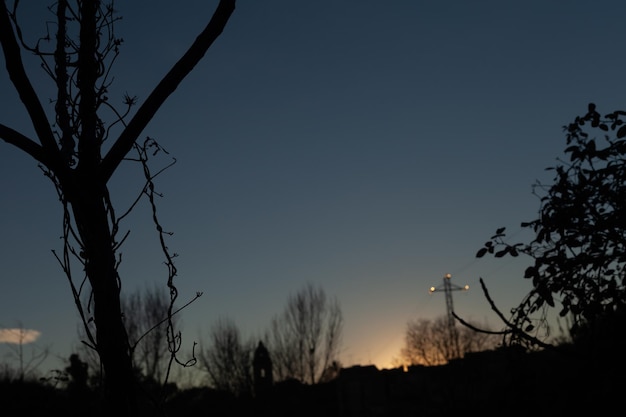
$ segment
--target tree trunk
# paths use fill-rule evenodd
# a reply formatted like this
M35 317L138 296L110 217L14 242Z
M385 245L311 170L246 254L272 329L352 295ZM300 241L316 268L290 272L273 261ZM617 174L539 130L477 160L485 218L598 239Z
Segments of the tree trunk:
M140 107L105 156L101 154L105 128L97 113L103 103L102 90L98 83L106 66L99 48L107 48L100 44L102 24L113 25L99 13L100 0L78 1L78 18L72 14L71 20L79 24L79 37L70 42L66 37L66 0L57 1L58 45L54 55L58 92L55 109L58 117L54 129L62 131L61 149L39 99L25 71L13 21L4 0L0 0L0 40L9 76L32 121L39 143L7 126L0 123L0 138L29 154L51 171L59 182L63 196L71 206L85 264L85 272L92 287L97 350L103 365L105 394L107 413L119 417L137 415L136 383L132 365L129 343L120 308L120 280L116 268L116 257L109 216L106 184L146 126L164 102L199 61L224 28L235 7L235 0L221 0L210 21L191 46L157 86ZM78 53L78 62L71 62L72 74L69 82L67 69L70 65L66 49ZM68 162L77 150L76 166ZM47 54L37 52L40 58ZM73 115L68 119L68 111Z
M97 187L95 181L81 178L79 185L69 195L77 227L84 249L85 270L93 290L94 315L97 349L103 365L105 401L108 413L119 417L137 415L137 406L135 377L133 371L128 338L122 317L120 305L120 280L116 269L115 255L105 202L106 189L104 185Z

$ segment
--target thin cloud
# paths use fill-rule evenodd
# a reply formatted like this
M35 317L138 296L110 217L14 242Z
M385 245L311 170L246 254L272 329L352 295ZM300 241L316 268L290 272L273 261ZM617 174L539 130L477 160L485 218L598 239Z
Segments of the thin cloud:
M31 343L37 340L41 334L41 332L36 330L29 329L15 328L10 328L6 329L0 329L0 343L15 344L26 344Z

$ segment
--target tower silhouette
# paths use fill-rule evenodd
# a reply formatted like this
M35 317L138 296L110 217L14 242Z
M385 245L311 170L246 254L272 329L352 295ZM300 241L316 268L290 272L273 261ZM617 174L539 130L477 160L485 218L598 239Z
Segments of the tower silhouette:
M253 373L255 394L259 397L266 396L269 391L270 391L273 384L273 371L271 358L269 352L262 342L260 341L254 353L253 362Z
M453 313L454 311L452 295L452 291L456 291L460 290L465 291L469 290L469 284L462 287L451 283L451 274L447 273L443 279L443 286L437 287L432 286L429 290L431 294L437 291L443 290L445 295L447 314L447 330L449 339L452 344L454 351L454 357L459 357L460 355L458 340L458 334L456 330L455 321Z

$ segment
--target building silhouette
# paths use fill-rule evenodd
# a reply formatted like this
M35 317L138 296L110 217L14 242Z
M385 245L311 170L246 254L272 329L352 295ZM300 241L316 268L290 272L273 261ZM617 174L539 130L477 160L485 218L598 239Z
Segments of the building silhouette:
M258 397L262 397L267 396L273 385L273 374L271 358L269 352L262 342L260 341L254 353L253 362L253 379L255 395Z

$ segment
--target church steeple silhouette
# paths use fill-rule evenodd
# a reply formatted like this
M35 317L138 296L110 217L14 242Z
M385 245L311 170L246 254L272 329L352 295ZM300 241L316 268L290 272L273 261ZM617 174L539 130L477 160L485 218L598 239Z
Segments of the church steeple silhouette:
M273 385L273 375L271 358L269 352L262 342L260 341L254 353L253 362L253 373L255 394L258 396L263 396L267 394Z

